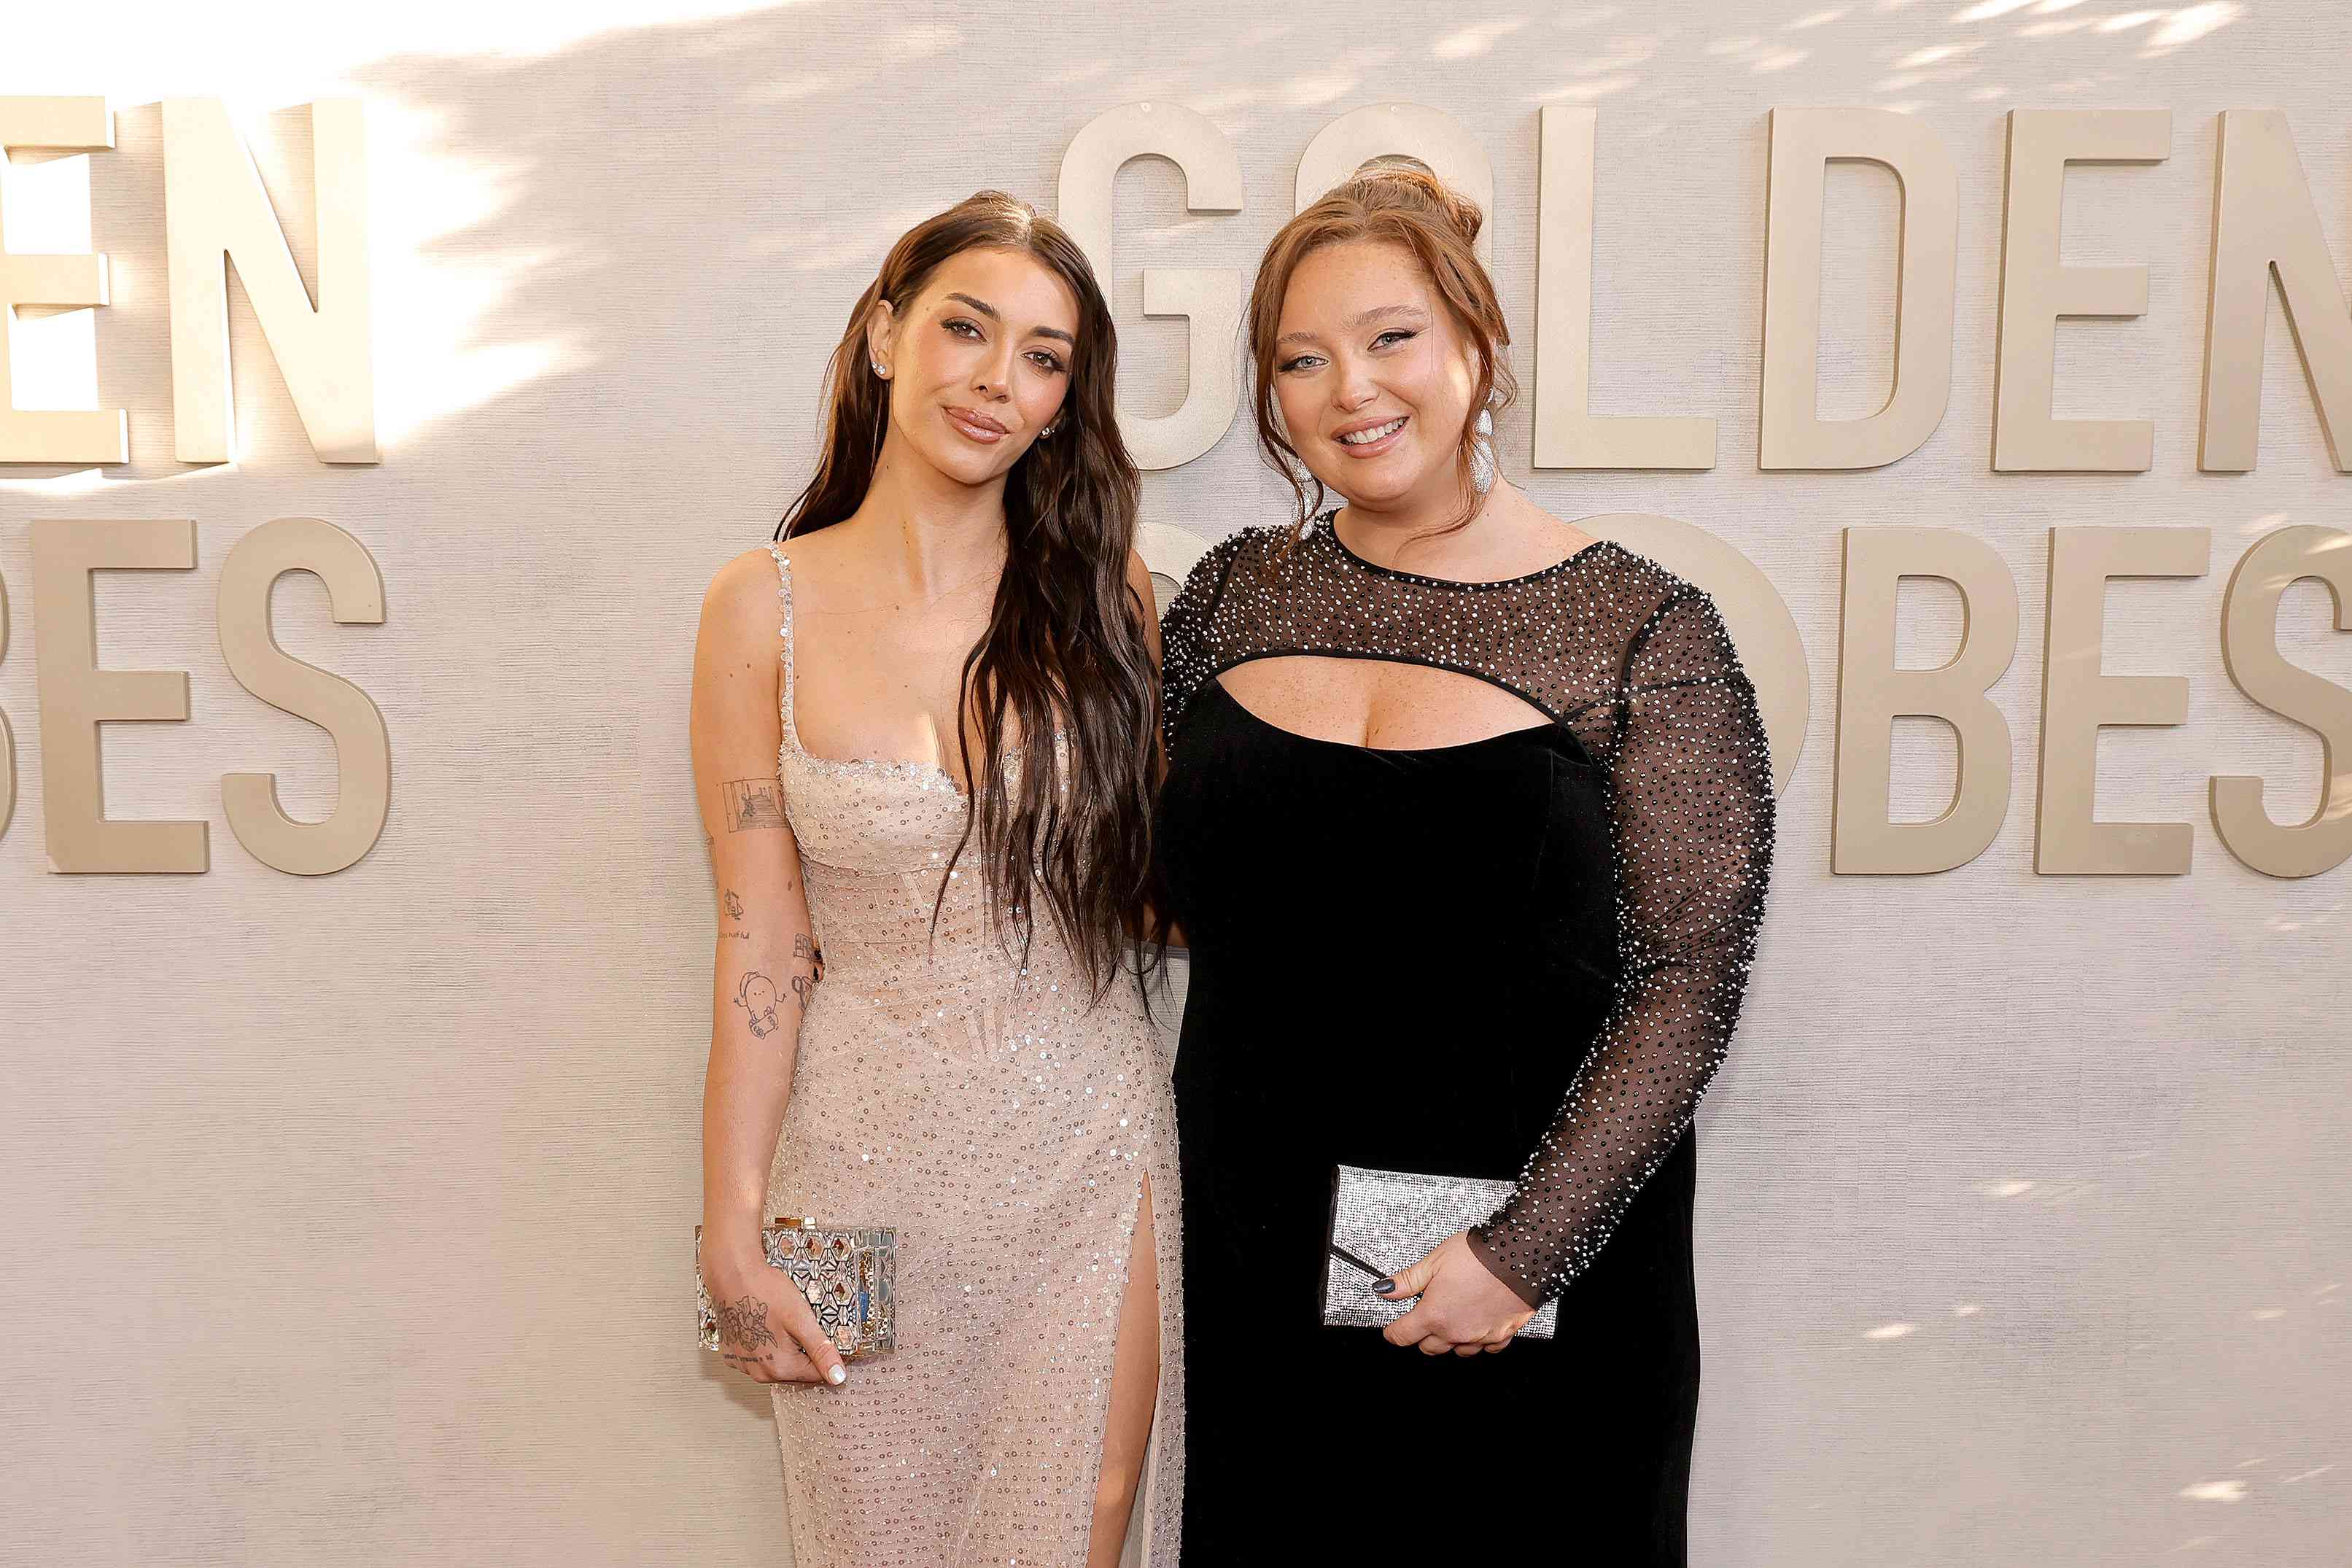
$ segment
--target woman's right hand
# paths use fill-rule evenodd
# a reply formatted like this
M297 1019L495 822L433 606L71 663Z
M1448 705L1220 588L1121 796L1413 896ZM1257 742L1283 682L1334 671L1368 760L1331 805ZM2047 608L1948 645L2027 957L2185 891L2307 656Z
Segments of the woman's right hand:
M795 1290L787 1273L768 1264L757 1250L727 1249L705 1267L705 1286L713 1301L719 1325L720 1355L730 1364L760 1383L845 1383L846 1374L842 1356L825 1337L809 1303Z

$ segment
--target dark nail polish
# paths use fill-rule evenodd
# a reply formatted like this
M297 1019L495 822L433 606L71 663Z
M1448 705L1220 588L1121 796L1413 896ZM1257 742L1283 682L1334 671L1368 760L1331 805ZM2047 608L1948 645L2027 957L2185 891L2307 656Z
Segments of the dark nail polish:
M1375 1282L1371 1287L1374 1292L1385 1295L1395 1289L1397 1284L1392 1278L1385 1278Z

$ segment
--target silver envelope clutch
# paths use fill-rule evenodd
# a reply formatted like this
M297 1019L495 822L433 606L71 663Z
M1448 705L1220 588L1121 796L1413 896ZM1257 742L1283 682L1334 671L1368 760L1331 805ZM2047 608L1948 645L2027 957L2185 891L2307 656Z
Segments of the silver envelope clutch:
M1331 1326L1383 1327L1413 1308L1416 1300L1387 1300L1370 1289L1376 1279L1414 1264L1448 1236L1487 1219L1510 1194L1516 1184L1507 1180L1456 1177L1361 1168L1340 1164L1335 1170L1329 1242L1324 1261L1322 1322ZM1551 1338L1557 1327L1558 1300L1545 1301L1518 1337Z

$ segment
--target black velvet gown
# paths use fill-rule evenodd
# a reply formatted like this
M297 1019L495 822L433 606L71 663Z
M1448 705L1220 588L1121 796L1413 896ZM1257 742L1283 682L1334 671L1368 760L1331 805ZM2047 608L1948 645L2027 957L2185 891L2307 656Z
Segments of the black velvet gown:
M1166 899L1190 940L1192 971L1175 1074L1188 1289L1186 1561L1197 1568L1263 1563L1680 1564L1700 1364L1691 1241L1696 1105L1728 1045L1760 919L1775 822L1768 748L1752 689L1711 599L1657 563L1606 541L1529 577L1466 584L1377 567L1343 545L1326 514L1286 553L1286 528L1244 529L1205 556L1163 619L1169 771L1155 828ZM1471 1235L1477 1258L1530 1303L1559 1297L1558 1335L1468 1357L1425 1355L1366 1328L1323 1326L1320 1296L1334 1163L1517 1180L1511 1199ZM1415 662L1495 681L1534 705L1527 726L1457 746L1393 751L1303 738L1253 715L1214 679L1238 663L1296 653Z

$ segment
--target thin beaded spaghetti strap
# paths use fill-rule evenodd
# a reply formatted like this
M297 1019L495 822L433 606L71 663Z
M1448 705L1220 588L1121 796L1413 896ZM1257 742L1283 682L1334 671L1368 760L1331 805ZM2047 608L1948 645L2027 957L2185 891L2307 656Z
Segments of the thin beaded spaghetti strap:
M780 656L782 678L779 689L780 713L784 739L799 751L793 710L795 679L793 654L792 587L789 561L778 542L771 541L766 547L777 563L780 623Z

